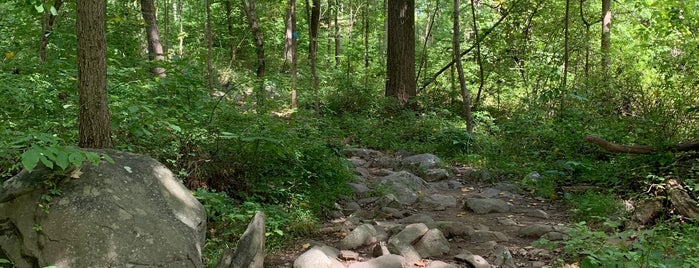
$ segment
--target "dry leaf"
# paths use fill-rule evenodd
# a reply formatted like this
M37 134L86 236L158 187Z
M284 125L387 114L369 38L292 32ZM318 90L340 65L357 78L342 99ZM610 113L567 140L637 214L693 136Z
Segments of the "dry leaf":
M425 262L424 262L421 260L417 261L414 264L415 266L420 267L424 267L426 266Z
M79 179L80 177L83 173L78 167L77 169L73 170L70 175L71 178L75 179Z
M463 192L467 192L470 191L468 188L465 187L461 188L462 193Z
M306 243L302 245L303 249L306 249L310 247L311 246L310 243Z
M462 217L466 215L466 212L460 212L455 215L458 217Z

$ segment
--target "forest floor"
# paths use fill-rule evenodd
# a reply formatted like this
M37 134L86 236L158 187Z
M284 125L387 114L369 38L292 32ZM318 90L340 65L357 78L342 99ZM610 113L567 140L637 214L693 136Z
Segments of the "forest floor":
M468 234L459 236L446 236L449 243L449 252L443 255L423 260L408 267L429 267L429 263L438 260L461 267L469 267L457 255L467 252L481 256L493 264L501 252L495 250L503 246L509 251L514 261L498 267L544 267L552 264L558 252L534 247L531 243L543 236L554 240L558 238L546 236L542 233L534 234L523 234L522 229L531 226L547 226L563 234L570 220L569 210L562 201L541 198L516 190L516 185L505 182L486 182L472 181L465 172L473 169L466 167L449 167L452 172L448 179L450 187L444 187L445 181L427 183L433 186L433 193L451 196L457 200L457 206L444 208L443 210L421 209L409 206L403 208L407 215L417 215L428 216L435 221L448 221L465 223L465 226L470 226ZM280 250L268 255L265 262L265 267L292 267L295 259L312 245L320 243L339 249L340 242L349 231L346 226L353 226L346 223L346 218L329 219L323 223L320 231L309 237L296 239ZM507 212L499 212L478 214L464 205L466 200L472 198L500 199L512 205ZM381 167L371 167L371 161L376 159L365 159L369 163L363 177L369 186L374 184L386 170ZM341 261L346 267L354 263L372 259L372 250L374 245L352 249L360 255L358 259ZM472 235L474 230L492 233L498 232L506 236L492 241L485 237ZM401 218L386 219L382 218L361 219L365 223L375 223L379 221L406 224Z

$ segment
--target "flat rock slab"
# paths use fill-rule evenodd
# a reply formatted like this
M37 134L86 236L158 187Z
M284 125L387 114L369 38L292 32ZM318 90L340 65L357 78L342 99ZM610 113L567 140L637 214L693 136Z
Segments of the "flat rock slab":
M396 255L386 255L373 259L369 261L365 262L354 263L349 266L349 268L403 268L403 264L405 260L402 256Z
M505 201L500 199L490 198L469 198L466 202L466 207L478 214L485 214L493 212L498 212L502 213L507 212L514 206Z
M307 251L302 254L294 261L293 268L344 268L345 266L334 257L326 255L325 251L318 247L313 247Z

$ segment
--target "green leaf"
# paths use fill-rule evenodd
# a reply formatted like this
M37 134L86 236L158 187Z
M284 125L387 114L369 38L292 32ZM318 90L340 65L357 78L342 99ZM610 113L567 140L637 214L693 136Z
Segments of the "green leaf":
M34 7L37 12L39 13L43 13L45 10L42 4L38 4L40 5L35 5Z
M52 16L57 16L58 14L56 8L53 6L51 6L49 10Z
M100 158L99 154L92 152L85 152L85 157L94 165L98 165L100 160Z
M111 164L114 164L115 162L110 156L106 154L102 154L101 157L106 161Z
M75 152L71 152L68 157L69 162L75 166L76 167L80 167L85 159L85 158L82 153L78 151L73 151Z
M49 159L44 155L41 155L39 159L47 168L52 169L53 169L54 165L54 162Z
M38 163L41 156L39 152L32 148L23 153L21 159L22 164L27 171L30 172L35 168Z
M54 160L57 166L61 168L62 170L66 170L70 163L69 158L69 154L65 152L62 152L57 154L55 160Z
M0 258L0 263L5 263L7 264L12 263L10 261L6 259Z

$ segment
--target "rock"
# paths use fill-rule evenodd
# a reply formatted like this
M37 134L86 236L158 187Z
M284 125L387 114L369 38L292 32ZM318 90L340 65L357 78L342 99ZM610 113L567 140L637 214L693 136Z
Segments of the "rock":
M510 218L498 218L498 223L499 223L506 226L516 226L517 224L517 222Z
M349 266L349 268L402 268L405 260L402 256L394 255L386 255L364 262L354 263Z
M428 215L424 214L416 214L404 218L399 220L398 222L402 224L423 223L426 225L430 225L434 223L435 222L433 218Z
M546 263L541 261L534 261L531 263L531 267L538 268L542 268L546 266Z
M72 179L42 168L37 168L31 173L24 171L4 182L0 188L0 251L18 267L42 267L60 263L60 267L109 267L115 265L137 265L143 267L202 267L201 252L205 241L206 225L206 215L203 207L166 167L150 157L110 150L92 150L110 156L114 163L102 160L97 166L87 163L81 166L79 179ZM61 194L53 197L50 202L40 198L47 193L44 182L53 178ZM38 204L49 204L48 213L36 208ZM40 227L42 231L36 232L35 227Z
M399 219L404 217L405 216L403 212L395 208L389 207L382 207L381 210L382 212L388 216L390 216L387 218L397 218Z
M519 232L519 236L528 238L532 238L537 239L539 238L546 233L554 231L553 227L547 225L541 224L533 224L522 228Z
M398 159L391 157L379 157L375 159L374 160L374 161L370 163L370 167L375 168L384 168L390 170L395 169L400 166L399 161Z
M339 249L355 249L362 246L377 242L379 240L375 237L377 236L377 232L373 225L367 224L362 224L356 228L340 241Z
M549 219L550 217L548 213L540 209L531 209L533 210L528 210L525 215L527 216L545 219Z
M471 253L465 252L454 256L455 260L465 262L474 268L491 268L491 266L483 257Z
M365 195L366 193L370 191L370 188L363 184L359 183L347 183L350 187L351 190L360 197Z
M485 251L493 251L495 247L496 245L497 247L497 243L498 242L490 240L492 241L487 241L482 243L478 245L475 249L477 249Z
M380 183L389 187L391 191L400 203L404 205L409 205L417 201L419 194L428 192L429 188L425 181L409 172L405 171L400 171L381 178Z
M399 233L389 238L388 243L388 248L391 253L398 254L404 257L406 261L413 262L421 259L421 257L414 247L411 245L419 239L429 230L427 226L423 223L415 223L407 226Z
M381 197L374 202L378 207L390 207L398 209L403 207L404 204L393 194L388 194Z
M424 175L424 179L429 182L440 181L447 179L449 177L449 173L447 170L443 169L430 169L426 171Z
M510 193L515 193L519 192L519 187L513 184L509 183L506 183L500 182L493 185L493 188L503 191L512 192Z
M447 195L439 194L433 194L431 195L424 195L419 197L416 204L413 205L416 207L425 210L440 211L444 210L449 207L457 207L457 202L456 198Z
M401 166L407 168L413 172L424 171L434 168L438 167L442 164L442 160L438 157L432 154L419 154L403 158L401 162Z
M494 212L508 212L512 206L512 205L500 199L496 199L486 198L482 199L476 198L469 198L466 202L466 206L473 211L478 214L484 214Z
M326 255L325 251L316 246L317 247L313 247L299 256L293 263L293 268L344 268L345 266L335 258L338 256L330 256ZM240 267L246 267L244 266L237 266Z
M367 178L371 178L372 176L369 170L366 168L362 166L358 166L354 168L354 173L359 176L359 178L363 179Z
M561 241L568 240L570 237L566 234L553 231L555 232L549 232L541 236L541 237L550 241Z
M265 218L264 213L258 211L248 225L246 230L240 238L235 251L229 257L224 254L219 261L217 268L242 267L259 268L263 268L265 253Z
M384 156L382 155L384 154L379 151L369 149L359 148L347 148L342 150L342 154L346 157L357 157L365 159L376 158Z
M361 158L355 156L347 159L348 161L356 167L362 167L367 165L367 161Z
M440 230L436 229L429 229L414 245L415 250L419 253L422 258L426 258L440 256L449 252L449 243L444 236Z
M451 264L446 263L441 261L432 261L434 262L430 262L426 267L427 268L459 268L458 266Z
M631 218L641 224L645 225L651 223L662 213L663 207L659 200L644 200L639 203L634 210Z
M517 267L514 261L514 259L511 252L504 246L498 246L493 254L495 255L496 259L493 264L498 267L505 268L515 268Z
M345 261L355 261L359 260L359 253L353 251L345 250L341 250L339 256L337 257Z
M455 237L467 237L476 230L472 227L463 222L455 221L436 221L435 225L437 229L441 230L444 236L448 238Z
M470 234L471 241L474 242L482 242L491 241L502 242L509 241L509 238L503 233L495 231L487 231L477 230Z
M361 209L360 205L356 202L352 201L345 203L343 207L343 211L350 214L359 210L361 210Z

